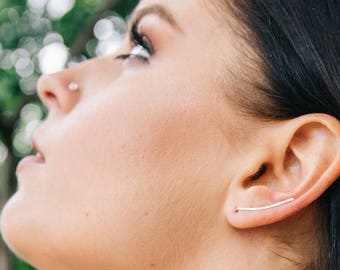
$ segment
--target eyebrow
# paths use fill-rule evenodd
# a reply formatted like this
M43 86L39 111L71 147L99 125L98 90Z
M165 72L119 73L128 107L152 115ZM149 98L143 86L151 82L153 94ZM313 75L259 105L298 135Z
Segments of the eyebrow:
M165 21L178 31L182 31L181 28L175 19L173 15L169 9L162 5L156 4L155 4L140 9L135 11L134 13L131 17L128 23L130 27L133 22L137 22L140 21L143 17L147 15L154 14L158 15L161 19Z

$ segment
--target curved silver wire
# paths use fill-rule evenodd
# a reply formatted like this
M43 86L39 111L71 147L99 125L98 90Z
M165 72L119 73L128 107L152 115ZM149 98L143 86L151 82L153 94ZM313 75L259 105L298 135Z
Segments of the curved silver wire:
M295 200L293 199L295 198L290 198L288 199L271 205L260 207L248 207L250 208L244 207L239 207L235 208L236 212L241 211L259 211L269 209L280 206L281 205L289 203Z

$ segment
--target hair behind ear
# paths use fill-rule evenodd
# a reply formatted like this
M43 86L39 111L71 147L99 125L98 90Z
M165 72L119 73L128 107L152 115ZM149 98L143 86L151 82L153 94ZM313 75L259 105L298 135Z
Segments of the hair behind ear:
M335 182L324 194L321 199L321 214L324 218L326 228L323 229L328 233L325 235L328 239L329 244L326 243L324 247L321 247L321 249L326 250L328 254L329 259L325 261L329 264L325 269L331 270L340 269L340 177Z
M312 113L322 113L330 115L340 120L340 62L339 51L340 37L339 33L340 15L340 6L338 0L307 1L287 0L236 0L232 1L225 1L232 9L238 20L243 23L247 32L246 38L250 45L260 57L263 74L268 83L264 85L260 82L253 83L259 93L263 93L263 99L269 102L261 102L261 106L243 94L239 99L242 106L251 114L263 119L290 119ZM340 270L340 264L340 224L340 193L339 180L337 180L322 197L324 207L321 210L325 216L329 234L327 248L321 247L319 251L322 258L329 266L325 268L312 267L307 269L315 269Z

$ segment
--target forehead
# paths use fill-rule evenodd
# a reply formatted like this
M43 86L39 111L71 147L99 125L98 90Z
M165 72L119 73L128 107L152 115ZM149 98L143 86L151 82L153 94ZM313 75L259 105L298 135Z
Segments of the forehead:
M196 39L202 38L207 43L215 42L214 45L221 44L226 47L225 42L230 42L232 38L238 38L228 23L226 18L231 17L228 13L226 6L221 0L141 0L132 15L132 17L141 10L155 5L164 7L170 14L183 31L186 36L193 37Z
M159 5L164 7L171 12L171 15L181 24L185 24L188 22L195 22L200 21L204 24L207 24L207 21L213 19L210 12L214 6L215 1L199 0L141 0L136 8L137 11L146 7L154 5Z

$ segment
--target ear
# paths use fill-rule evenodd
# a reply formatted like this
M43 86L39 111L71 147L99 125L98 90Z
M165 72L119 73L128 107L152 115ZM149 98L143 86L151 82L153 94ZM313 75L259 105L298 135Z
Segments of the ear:
M261 134L261 140L260 147L254 148L253 159L245 159L244 170L231 180L225 203L224 214L231 225L238 228L250 228L275 223L285 219L297 213L319 198L340 175L340 125L338 120L326 114L309 114L290 120L277 122L266 126ZM240 208L259 208L260 209L244 210L236 210Z

